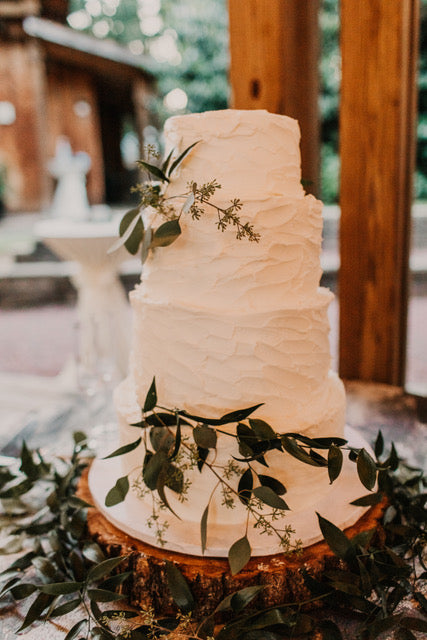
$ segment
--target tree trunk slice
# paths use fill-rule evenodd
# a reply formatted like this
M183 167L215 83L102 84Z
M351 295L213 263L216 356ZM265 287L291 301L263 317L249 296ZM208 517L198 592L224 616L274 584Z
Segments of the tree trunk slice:
M232 576L227 559L188 555L149 545L126 534L113 525L95 508L89 508L87 520L90 536L101 546L108 556L129 555L122 569L132 571L132 576L125 588L130 604L145 609L152 607L157 615L176 613L177 609L169 593L166 575L166 561L174 563L185 577L196 601L195 616L204 616L210 614L222 599L231 593L242 588L255 585L265 585L257 599L262 607L274 606L287 602L300 602L311 597L305 584L303 574L307 571L314 579L324 571L342 566L342 562L333 553L324 540L303 549L301 554L280 554L252 558L239 574ZM361 532L375 529L378 535L382 535L380 521L387 504L385 500L367 510L354 525L345 530L349 539ZM78 496L91 504L92 499L88 483L88 470L85 470L79 482Z

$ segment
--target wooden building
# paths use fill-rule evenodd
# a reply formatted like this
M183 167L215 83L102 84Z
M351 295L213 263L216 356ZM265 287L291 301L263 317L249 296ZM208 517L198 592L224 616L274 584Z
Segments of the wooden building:
M54 156L58 139L63 136L69 140L73 152L84 151L88 153L92 162L87 183L90 204L124 202L129 196L129 189L134 180L131 170L123 163L120 146L124 124L129 122L142 142L142 133L147 120L147 99L153 87L153 77L147 70L147 63L143 57L132 55L128 50L114 42L102 41L82 33L77 32L66 26L68 0L0 0L0 163L7 175L6 207L10 211L36 211L44 209L50 203L54 184L47 168L48 161Z

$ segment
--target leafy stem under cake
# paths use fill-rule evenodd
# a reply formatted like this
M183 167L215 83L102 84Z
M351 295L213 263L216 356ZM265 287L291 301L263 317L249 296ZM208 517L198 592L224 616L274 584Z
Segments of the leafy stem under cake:
M140 252L143 263L146 259L150 250L171 245L182 233L180 222L181 217L188 214L195 222L204 215L208 207L216 211L216 225L218 230L224 231L230 226L235 227L236 239L240 240L245 238L250 241L259 242L260 236L249 222L242 222L239 213L243 205L239 198L233 198L227 207L223 207L210 200L221 187L215 178L200 185L191 179L187 184L187 189L181 194L167 195L167 188L173 174L198 142L194 142L173 160L176 151L172 149L166 159L158 166L152 162L159 159L159 153L150 145L144 148L147 159L138 161L139 166L147 173L147 179L132 189L139 194L139 205L123 215L119 228L120 239L109 249L110 253L123 245L133 256ZM150 209L165 220L155 229L144 223L143 214L145 209Z
M231 571L235 575L247 564L252 554L248 531L252 527L269 536L275 536L284 552L299 551L302 542L293 539L294 530L291 525L283 525L283 517L289 508L283 497L288 489L269 470L269 452L273 451L290 455L301 462L314 467L324 467L331 484L338 479L342 470L345 450L351 461L355 463L360 481L371 493L352 503L361 506L373 505L381 500L381 492L373 492L380 474L396 467L398 461L394 446L385 462L376 462L366 449L350 447L346 439L335 437L310 438L294 432L278 433L266 421L251 416L262 404L230 412L219 418L210 418L194 415L184 410L167 408L159 404L154 378L142 406L142 419L130 426L141 430L141 435L135 440L116 449L107 458L125 455L143 446L141 464L119 479L106 496L105 503L108 508L124 501L131 486L141 499L151 493L153 509L149 524L155 531L158 545L167 544L168 521L162 516L168 511L174 517L178 517L168 498L166 488L181 502L187 501L191 482L187 476L188 472L210 473L214 480L213 487L208 492L200 522L200 541L202 553L208 548L209 512L213 497L217 492L221 492L221 508L232 509L241 504L246 511L246 521L240 535L230 548L228 554ZM237 455L230 454L226 461L217 461L218 436L233 438L239 450ZM376 456L383 446L381 433L376 442ZM231 431L229 425L237 425Z

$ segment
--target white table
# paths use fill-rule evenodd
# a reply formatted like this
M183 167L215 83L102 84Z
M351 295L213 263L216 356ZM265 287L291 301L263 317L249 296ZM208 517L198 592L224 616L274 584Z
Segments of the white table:
M130 309L125 291L119 279L119 266L130 257L123 247L111 254L106 253L118 235L119 218L108 221L73 221L54 219L47 219L35 224L35 235L62 259L74 261L77 266L72 281L77 290L78 296L77 300L79 321L79 358L81 366L90 374L101 373L110 367L114 367L118 376L123 377L128 370Z

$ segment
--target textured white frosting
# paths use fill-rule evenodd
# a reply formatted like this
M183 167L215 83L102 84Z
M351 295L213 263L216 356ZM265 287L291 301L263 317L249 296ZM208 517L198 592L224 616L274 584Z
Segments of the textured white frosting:
M180 167L173 185L170 191L180 193L180 189L190 180L202 184L215 178L222 187L220 197L226 199L238 197L247 200L285 194L290 198L302 198L304 194L301 184L299 143L300 135L298 123L289 117L269 113L264 110L224 110L172 117L166 123L164 128L166 148L167 153L171 149L182 151L195 142L199 141L193 152Z
M261 236L260 243L236 240L233 228L220 232L215 228L216 212L208 208L201 220L193 221L189 215L181 217L182 234L171 247L155 249L143 267L142 280L130 296L134 314L130 376L116 391L115 401L120 420L120 439L122 444L135 440L135 428L127 425L140 418L140 409L154 375L160 400L164 406L181 408L193 413L217 417L234 410L264 403L254 416L265 419L278 432L297 432L313 436L343 436L345 400L342 382L331 371L327 309L333 295L320 287L321 203L311 196L305 196L300 183L299 130L295 120L261 111L227 111L173 117L165 125L166 148L175 148L177 155L196 140L200 141L185 160L168 188L168 194L185 193L189 179L201 184L216 178L223 188L213 198L219 204L238 196L242 201L241 221L249 221ZM270 472L292 489L300 504L314 504L316 497L329 491L326 471L307 466L288 455L269 453ZM169 490L169 500L184 522L199 523L212 483L209 470L193 473L190 500L182 505ZM219 531L229 545L236 539L236 526L246 521L243 506L231 511L221 506L219 497L213 500L208 523L213 536ZM124 471L141 466L144 452L139 449L123 457ZM219 437L217 460L232 455L229 436ZM168 516L169 530L173 538L173 516ZM282 524L293 524L291 518Z

